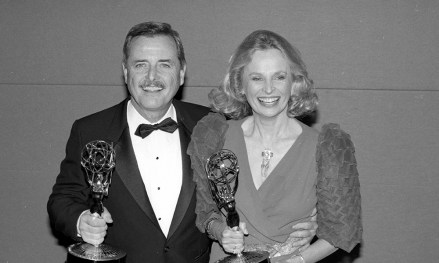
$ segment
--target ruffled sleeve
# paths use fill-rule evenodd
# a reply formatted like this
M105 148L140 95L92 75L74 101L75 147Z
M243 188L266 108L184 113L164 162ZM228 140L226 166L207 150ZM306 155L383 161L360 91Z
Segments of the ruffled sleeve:
M225 139L225 134L228 128L228 125L224 116L217 113L210 113L199 121L193 130L190 143L187 152L190 155L192 168L194 171L193 180L196 184L196 192L197 202L195 211L197 215L196 225L199 230L204 233L205 231L205 225L210 218L216 218L220 219L221 215L214 200L212 198L205 169L205 164L207 160L213 153L222 149Z
M349 135L340 129L339 125L330 123L323 126L318 140L316 156L317 166L317 181L316 190L318 203L317 206L318 213L317 218L318 227L317 232L317 236L329 242L334 246L349 252L362 240L361 203L360 186L354 147Z

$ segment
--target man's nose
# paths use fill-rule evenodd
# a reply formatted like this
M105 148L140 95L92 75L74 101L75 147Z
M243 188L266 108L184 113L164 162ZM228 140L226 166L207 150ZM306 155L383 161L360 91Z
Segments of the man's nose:
M148 77L150 81L154 81L156 78L156 71L155 67L151 67L149 70L148 75Z

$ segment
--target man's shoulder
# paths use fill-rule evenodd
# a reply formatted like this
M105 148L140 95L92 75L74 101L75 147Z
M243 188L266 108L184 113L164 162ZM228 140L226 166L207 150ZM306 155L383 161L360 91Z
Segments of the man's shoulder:
M188 102L186 102L178 100L174 100L173 103L177 111L180 115L190 116L192 118L197 120L197 121L206 115L210 112L210 108L201 105Z
M210 108L200 105L192 103L182 101L178 100L173 100L173 104L176 109L177 115L179 119L179 121L183 122L186 127L191 131L198 121L208 114L210 112Z
M174 99L173 102L174 106L179 107L185 108L188 109L192 109L201 111L205 111L209 112L210 108L202 105L189 102L181 101L182 100L178 100Z
M117 115L122 115L124 111L124 107L126 107L126 100L125 100L121 102L108 108L102 110L83 117L77 120L77 124L78 123L86 125L92 123L94 124L99 123L107 123L111 121Z

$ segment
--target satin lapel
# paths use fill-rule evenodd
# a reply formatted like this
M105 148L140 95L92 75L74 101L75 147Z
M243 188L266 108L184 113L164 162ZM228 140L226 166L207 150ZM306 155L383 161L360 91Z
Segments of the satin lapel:
M192 179L192 170L191 165L190 158L186 152L190 139L190 133L188 129L184 125L180 125L179 132L181 148L182 164L182 186L174 214L170 227L168 235L168 240L176 230L180 224L186 213L192 198L195 188L195 184Z
M143 181L140 174L131 141L128 127L126 127L122 133L120 139L115 148L116 152L116 166L115 170L119 175L122 181L137 203L149 218L156 227L160 229L159 225L148 197L144 185Z

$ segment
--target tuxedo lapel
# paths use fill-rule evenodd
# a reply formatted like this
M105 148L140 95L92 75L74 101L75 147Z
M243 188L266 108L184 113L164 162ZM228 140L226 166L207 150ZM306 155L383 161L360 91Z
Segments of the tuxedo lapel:
M186 152L190 139L190 133L184 125L180 125L179 132L181 149L182 165L182 185L180 193L168 234L168 240L178 227L181 222L187 211L193 195L195 187L195 184L192 180L192 170L189 156Z
M160 229L159 225L148 197L141 177L136 158L132 145L126 116L127 100L125 100L117 114L114 118L108 130L109 132L109 140L115 142L116 160L115 175L119 176L125 186L139 206L145 213L154 225Z
M128 190L140 207L145 213L156 227L160 228L147 194L138 166L134 152L132 146L128 126L122 134L121 138L119 142L116 146L116 170L119 175L121 180L125 185Z
M179 131L181 151L182 165L182 186L172 221L170 227L168 235L168 239L171 238L174 233L177 229L186 214L193 197L195 188L195 184L193 181L193 173L190 158L186 151L190 141L193 127L197 124L197 118L193 116L198 113L188 110L180 101L174 101L173 103L176 109L177 119L179 126L178 132ZM193 213L195 211L189 211Z

